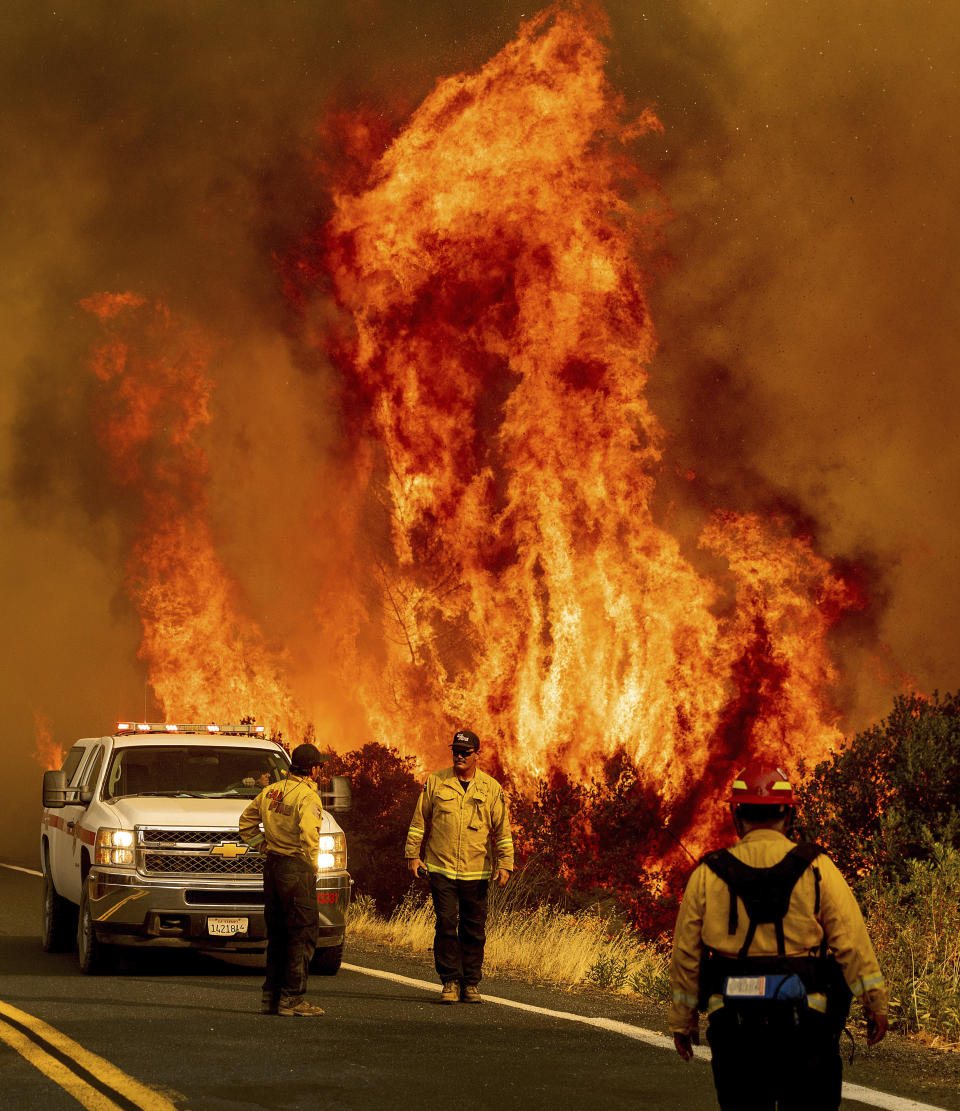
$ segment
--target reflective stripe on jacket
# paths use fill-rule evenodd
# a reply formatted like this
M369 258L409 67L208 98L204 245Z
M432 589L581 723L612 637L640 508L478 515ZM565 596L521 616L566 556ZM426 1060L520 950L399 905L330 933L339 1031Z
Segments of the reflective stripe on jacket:
M884 980L858 904L845 880L828 856L822 852L804 872L794 888L783 924L786 956L806 956L817 952L824 937L850 988L872 1014L887 1013L887 995ZM741 899L738 908L738 925L735 934L729 934L730 889L708 866L700 863L688 881L676 923L670 969L673 998L669 1013L670 1031L685 1033L696 1030L700 961L704 946L734 958L747 937L748 917ZM775 829L754 829L729 851L751 867L762 868L777 864L795 845ZM747 957L776 955L777 947L774 924L759 924ZM815 915L817 872L820 886L820 909Z
M322 806L319 798L317 786L312 779L289 774L286 779L268 786L249 804L240 817L239 835L247 844L258 846L266 839L267 851L290 856L301 856L316 872L318 865L319 841L322 818ZM259 829L262 822L263 832Z
M406 840L405 857L410 860L418 856L429 826L423 860L429 872L439 873L449 878L468 880L490 878L499 868L512 872L514 851L507 804L502 788L496 780L478 769L465 791L452 767L428 776L415 809Z

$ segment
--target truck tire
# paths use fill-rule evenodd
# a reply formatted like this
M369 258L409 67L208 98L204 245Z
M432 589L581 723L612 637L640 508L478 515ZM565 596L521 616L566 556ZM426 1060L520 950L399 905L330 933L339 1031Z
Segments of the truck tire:
M82 892L77 931L77 948L81 972L88 975L102 975L112 968L113 957L109 947L97 939L90 911L89 888L89 877L84 883Z
M314 974L330 976L336 975L340 968L343 955L343 943L338 946L332 947L316 948L310 964L310 972Z
M57 893L49 869L48 861L44 855L43 864L41 906L41 946L45 952L61 952L70 951L75 947L77 932L77 908Z

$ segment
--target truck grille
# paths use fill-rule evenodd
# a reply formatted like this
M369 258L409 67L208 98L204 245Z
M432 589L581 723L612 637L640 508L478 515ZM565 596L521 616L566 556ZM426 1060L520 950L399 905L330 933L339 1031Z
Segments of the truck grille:
M207 852L193 854L179 853L162 854L156 853L143 853L143 872L155 874L170 874L249 875L262 875L262 858L256 853L230 859L212 856Z
M215 830L193 830L150 828L141 827L137 831L138 869L142 874L163 875L179 875L219 877L227 876L262 877L263 858L259 853L248 849L240 840L235 829Z

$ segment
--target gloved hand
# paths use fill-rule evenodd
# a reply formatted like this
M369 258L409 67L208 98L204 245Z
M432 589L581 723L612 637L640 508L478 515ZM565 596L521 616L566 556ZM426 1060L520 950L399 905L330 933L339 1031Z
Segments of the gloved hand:
M693 1057L693 1052L694 1036L689 1033L678 1033L674 1032L674 1043L676 1051L684 1061L690 1061Z
M867 1013L867 1042L868 1046L873 1046L882 1040L887 1033L888 1025L888 1017L886 1013L877 1014Z

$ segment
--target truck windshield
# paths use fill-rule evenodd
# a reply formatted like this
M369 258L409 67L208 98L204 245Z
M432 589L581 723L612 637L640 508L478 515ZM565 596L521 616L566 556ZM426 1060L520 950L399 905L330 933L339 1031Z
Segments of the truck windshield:
M221 797L254 798L265 786L284 778L288 766L282 753L234 746L184 745L144 745L115 749L104 783L104 797L151 796L216 798Z

